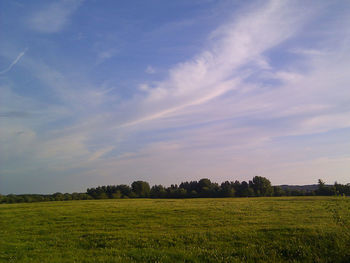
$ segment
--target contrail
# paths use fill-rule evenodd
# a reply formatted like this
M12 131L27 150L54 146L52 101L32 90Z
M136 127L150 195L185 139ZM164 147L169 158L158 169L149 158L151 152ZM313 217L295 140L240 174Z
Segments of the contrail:
M11 70L13 66L15 66L24 55L27 50L27 47L23 52L19 53L19 54L16 58L9 66L9 67L2 71L0 71L0 74L4 74Z

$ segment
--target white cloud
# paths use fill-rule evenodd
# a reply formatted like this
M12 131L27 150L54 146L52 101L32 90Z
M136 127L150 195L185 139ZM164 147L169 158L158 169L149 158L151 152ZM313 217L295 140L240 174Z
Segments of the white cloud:
M325 52L323 51L318 50L314 49L306 49L300 48L296 48L291 50L290 51L290 52L296 54L300 55L317 56L325 54Z
M34 30L44 33L53 33L61 31L68 22L70 17L73 13L80 5L84 0L61 0L50 4L40 10L31 15L28 20L29 26Z
M100 149L93 153L89 159L89 161L93 161L98 159L101 158L101 157L114 149L114 146L110 146Z
M136 124L146 121L158 119L173 113L189 106L200 105L218 97L231 90L235 90L239 87L238 83L248 74L240 69L251 62L257 62L258 68L267 69L266 63L262 63L261 57L262 53L286 40L295 34L306 18L306 14L299 12L297 20L295 17L295 10L293 6L289 6L279 1L272 1L261 9L241 16L239 19L220 28L212 36L212 43L208 49L204 51L193 59L178 65L169 71L169 78L159 83L155 86L147 90L148 94L144 100L138 101L138 112L135 112L135 116L129 116L135 120L127 121L127 125Z
M61 72L32 58L26 58L23 64L41 82L60 98L61 107L49 107L44 110L48 117L29 122L23 122L21 126L7 121L5 144L12 151L8 158L17 161L18 152L26 153L31 164L49 163L52 170L82 168L87 176L97 174L114 177L118 173L119 179L126 183L144 176L158 183L170 183L207 176L220 181L226 179L248 179L257 173L269 177L276 183L311 183L317 175L307 176L314 168L332 166L321 175L326 179L332 177L334 172L340 170L340 176L345 179L346 158L337 152L335 158L340 160L332 162L325 159L330 151L317 152L322 147L314 143L307 146L316 150L310 161L298 162L287 159L297 159L304 150L301 142L293 148L274 142L287 137L330 132L334 130L350 127L349 89L350 77L348 73L350 66L349 46L338 40L317 43L319 48L305 48L298 33L313 16L304 12L301 3L278 1L272 1L261 7L246 11L211 34L207 44L202 52L190 59L171 68L167 78L154 83L142 83L135 92L134 98L122 100L108 85L96 88L83 79L75 80L67 79ZM40 105L6 92L4 101L12 101L6 104L3 111L37 111ZM40 127L52 121L69 119L72 124L53 126L44 131ZM269 53L277 50L281 66L277 67ZM347 144L341 145L343 138L339 138L338 152L343 152ZM108 52L100 54L102 60L110 58L113 54ZM287 58L291 51L298 55L290 63ZM303 176L291 177L301 171ZM62 20L67 20L70 13ZM25 132L19 137L21 131Z
M319 72L327 69L323 62L334 63L329 58L330 54L310 60L308 72L298 72L291 68L287 71L274 70L264 57L264 52L272 49L297 34L299 28L310 18L308 13L300 12L296 5L288 5L287 2L272 1L260 9L251 10L216 30L211 36L211 42L205 50L194 58L170 69L168 78L160 82L151 84L145 83L140 86L142 93L114 108L116 112L105 112L100 116L89 116L89 120L80 119L77 128L92 129L90 136L99 131L101 126L110 133L121 132L126 129L143 130L156 130L162 127L174 127L204 123L209 121L228 120L236 118L244 118L252 120L270 119L294 116L300 116L299 120L294 120L293 127L279 129L280 135L295 134L324 131L326 127L312 129L310 125L308 129L302 128L309 118L314 118L319 114L323 114L327 109L334 108L334 102L330 102L328 91L320 98L315 100L314 94L316 90L321 90L320 84L328 88L332 81L327 74ZM89 105L104 105L106 101L114 98L103 91L91 90L79 91L66 81L61 74L42 65L31 63L28 68L35 68L39 77L46 83L52 86L65 100L67 104L75 107ZM266 79L277 79L283 81L277 89L263 89L260 85L249 83L246 79L262 72ZM334 72L340 72L346 66L334 60L337 67ZM97 100L95 94L100 94L97 104L89 103ZM245 69L246 65L253 66L249 71ZM337 82L346 79L344 74ZM278 136L275 130L270 136ZM333 127L330 123L328 130Z
M103 63L105 61L114 57L118 52L116 49L106 49L108 50L99 51L97 55L97 64Z
M1 71L0 70L0 75L3 74L4 74L10 71L20 60L25 54L27 50L27 48L22 52L20 52L14 61L5 69Z
M157 72L156 71L153 67L149 65L149 67L148 65L145 71L145 72L149 74L153 74Z

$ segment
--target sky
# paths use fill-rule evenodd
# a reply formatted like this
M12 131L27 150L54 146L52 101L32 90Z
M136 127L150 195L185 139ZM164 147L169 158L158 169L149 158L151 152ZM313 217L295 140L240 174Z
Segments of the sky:
M150 183L168 185L207 177L215 182L248 180L257 175L269 178L272 184L315 184L320 177L327 183L350 183L350 1L276 1L180 0L174 1L152 0L147 1L81 0L34 1L9 0L0 2L0 193L29 193L84 192L86 188L101 185L130 184L136 180L144 180Z

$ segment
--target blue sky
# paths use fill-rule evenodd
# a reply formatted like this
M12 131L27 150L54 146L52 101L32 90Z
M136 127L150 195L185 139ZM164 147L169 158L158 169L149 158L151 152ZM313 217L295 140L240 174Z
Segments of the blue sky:
M257 175L265 176L275 184L313 184L320 178L329 183L350 183L350 1L344 1L137 1L96 1L90 0L26 1L3 1L0 5L1 28L0 59L0 193L41 193L85 191L87 187L109 184L129 184L135 180L145 180L153 184L170 184L207 177L216 182L228 180L248 180Z

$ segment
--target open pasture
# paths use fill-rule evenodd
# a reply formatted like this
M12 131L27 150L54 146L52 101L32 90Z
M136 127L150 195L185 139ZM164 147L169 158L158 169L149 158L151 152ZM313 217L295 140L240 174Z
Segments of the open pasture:
M350 198L332 197L288 197L274 198L265 198L179 199L120 199L10 204L0 205L0 262L258 262L350 262Z

